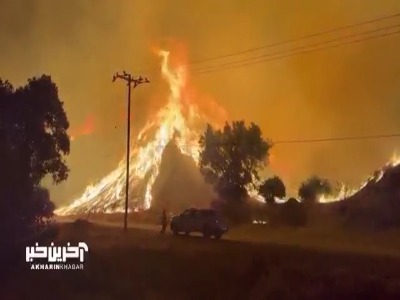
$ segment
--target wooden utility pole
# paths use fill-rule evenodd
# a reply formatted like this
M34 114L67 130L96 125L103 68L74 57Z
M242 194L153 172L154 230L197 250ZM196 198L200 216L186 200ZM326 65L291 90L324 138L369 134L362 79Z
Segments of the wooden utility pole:
M116 73L113 77L113 83L117 79L121 79L127 82L128 90L127 116L127 147L126 152L127 150L126 157L126 182L125 203L124 226L124 231L128 230L127 229L128 205L129 191L129 174L130 152L130 123L131 101L131 89L133 83L133 88L135 88L139 85L143 83L149 83L149 79L140 77L135 79L132 75L127 73L124 70L122 74Z

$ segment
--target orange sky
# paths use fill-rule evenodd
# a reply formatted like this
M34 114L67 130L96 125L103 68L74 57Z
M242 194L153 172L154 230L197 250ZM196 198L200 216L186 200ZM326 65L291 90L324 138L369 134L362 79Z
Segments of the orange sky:
M23 84L27 78L44 73L50 74L57 84L71 124L71 133L87 133L74 140L68 160L71 171L69 181L51 189L54 202L66 202L80 193L87 184L96 181L115 167L124 151L125 132L123 116L126 92L123 83L111 83L111 77L117 71L125 70L148 76L152 83L134 90L133 98L133 129L140 127L151 113L160 106L159 99L163 97L166 87L159 79L157 68L159 62L150 49L155 46L162 47L172 39L182 42L187 50L188 60L192 61L248 49L390 14L400 12L400 2L396 0L377 1L373 0L324 1L322 6L320 0L244 1L225 0L221 1L150 1L38 0L34 1L4 0L0 2L1 47L0 76L16 85ZM274 140L306 139L400 132L400 86L398 82L400 78L400 34L380 39L225 71L191 76L190 81L194 93L200 94L202 99L216 101L224 108L231 119L242 119L259 124L265 136ZM310 144L276 144L268 173L282 176L292 193L308 175L319 174L334 181L343 180L354 186L390 158L400 141L397 139ZM397 24L395 20L381 24ZM371 29L373 25L364 28Z

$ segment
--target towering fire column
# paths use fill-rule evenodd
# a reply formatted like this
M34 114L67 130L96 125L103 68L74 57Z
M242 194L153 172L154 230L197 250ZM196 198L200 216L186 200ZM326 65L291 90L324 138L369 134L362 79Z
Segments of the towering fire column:
M192 157L197 164L199 152L198 138L200 133L189 125L195 120L209 121L198 111L197 106L186 107L192 113L185 117L182 110L188 101L181 101L186 82L186 70L183 66L173 69L169 63L169 52L161 50L159 54L161 58L161 74L168 84L170 89L167 104L151 117L135 139L135 146L130 149L130 155L120 161L117 168L94 185L88 186L83 194L69 205L58 209L56 213L62 215L93 212L111 213L124 211L124 206L121 197L121 192L128 182L137 191L142 191L136 199L136 208L148 209L151 205L152 197L151 193L153 185L159 173L159 169L165 145L175 137L175 141L181 152ZM125 166L129 166L129 172L125 172ZM179 136L174 136L175 132L179 132Z

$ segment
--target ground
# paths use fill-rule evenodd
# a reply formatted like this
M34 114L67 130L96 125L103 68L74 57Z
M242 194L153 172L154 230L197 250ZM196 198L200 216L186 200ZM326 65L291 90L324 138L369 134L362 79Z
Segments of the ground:
M284 228L272 229L258 225L235 228L221 240L205 239L199 236L187 236L160 235L154 226L148 225L139 226L133 225L124 234L118 224L93 223L83 224L63 223L56 244L83 241L89 245L90 251L85 262L83 271L63 271L29 270L27 263L23 260L10 271L0 291L0 299L188 299L400 299L400 276L398 272L400 265L400 252L396 243L391 242L386 245L387 237L377 234L367 236L345 233L340 237L324 234L317 230Z

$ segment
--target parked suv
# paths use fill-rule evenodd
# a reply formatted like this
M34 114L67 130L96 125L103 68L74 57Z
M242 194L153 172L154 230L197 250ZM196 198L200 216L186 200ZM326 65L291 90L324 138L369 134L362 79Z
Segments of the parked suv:
M203 236L208 238L213 236L217 239L221 238L221 236L229 230L226 224L216 210L208 209L196 209L192 208L186 210L179 215L175 216L171 219L170 227L172 232L177 235L182 232L188 235L192 232L199 232L203 234Z

